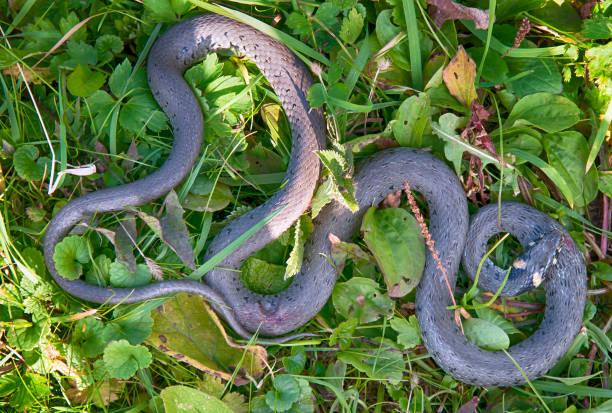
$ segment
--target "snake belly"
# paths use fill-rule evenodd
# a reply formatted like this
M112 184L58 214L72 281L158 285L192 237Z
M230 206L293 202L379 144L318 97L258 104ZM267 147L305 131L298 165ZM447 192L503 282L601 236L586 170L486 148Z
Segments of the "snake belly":
M70 294L85 300L98 303L131 303L180 292L188 292L203 295L237 333L244 336L256 331L265 336L278 336L294 330L313 318L329 298L338 274L330 263L329 232L347 240L356 233L367 208L380 202L391 192L398 190L407 182L427 198L430 214L430 230L451 285L455 285L459 264L466 244L483 246L492 234L500 231L491 223L491 212L477 215L472 219L473 238L467 239L469 223L465 194L454 173L442 162L426 152L407 148L389 149L372 156L359 169L354 178L359 211L354 214L334 202L324 208L315 221L315 229L306 245L302 268L288 288L277 294L265 296L253 293L243 286L236 272L243 260L277 238L308 208L319 174L319 161L315 151L325 146L325 126L321 111L310 108L305 96L313 81L304 65L285 46L250 27L220 15L208 14L184 21L170 28L154 45L148 61L149 84L156 99L170 119L175 139L170 155L164 164L152 174L135 182L94 192L71 201L53 218L47 230L44 246L46 264L57 283ZM218 50L232 50L254 61L279 97L291 126L293 145L284 187L264 204L226 226L211 243L204 258L211 257L269 214L280 208L285 208L263 228L206 275L206 283L184 280L171 280L129 289L96 287L79 280L66 280L58 274L52 257L55 247L74 225L99 213L145 204L166 194L186 176L197 159L202 141L203 119L198 102L182 76L185 69L210 52ZM579 250L561 226L544 214L523 204L502 204L502 227L516 234L521 242L534 243L547 231L558 230L566 236L556 255L553 274L546 280L547 303L545 318L537 332L508 350L530 379L549 370L567 349L580 327L585 298L586 272ZM455 324L452 311L445 309L451 304L450 293L429 252L425 270L417 291L416 306L424 342L432 357L448 372L463 382L480 385L512 385L525 380L505 353L484 351L467 341ZM474 252L482 257L484 251L471 248L465 254L464 261ZM537 230L524 230L525 226L534 226L537 219ZM475 239L488 231L486 238ZM489 224L487 231L479 229Z

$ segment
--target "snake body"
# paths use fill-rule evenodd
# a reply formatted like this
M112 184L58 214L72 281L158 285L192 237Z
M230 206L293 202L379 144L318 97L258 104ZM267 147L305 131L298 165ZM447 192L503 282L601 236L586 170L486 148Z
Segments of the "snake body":
M71 201L55 215L48 227L44 244L45 260L52 277L69 294L94 303L132 303L179 292L199 294L210 300L215 309L239 335L247 337L255 331L267 336L278 336L298 328L317 314L329 297L336 281L337 273L327 258L330 254L329 232L345 240L354 235L367 208L380 202L391 192L403 188L405 181L424 195L429 204L431 232L451 286L455 285L459 265L470 227L470 247L465 253L464 264L467 268L483 256L488 238L500 230L496 224L496 207L485 208L469 222L465 194L454 173L442 162L426 152L407 148L389 149L370 157L359 169L354 178L359 211L354 214L334 202L324 208L315 221L315 229L306 245L302 268L288 288L277 294L265 296L253 293L243 286L236 272L243 260L277 238L308 208L319 176L319 161L315 151L325 146L325 124L321 111L311 109L305 96L313 82L306 68L288 48L251 27L219 15L209 14L192 18L174 26L158 39L150 54L147 68L151 90L173 126L174 142L169 158L157 171L139 181L94 192ZM285 183L277 193L261 206L233 221L216 236L207 251L206 258L211 257L272 212L284 207L272 220L222 262L206 275L206 283L186 280L169 280L135 288L107 288L90 285L80 280L68 280L58 274L53 258L55 247L74 225L97 214L145 204L164 195L181 182L196 161L201 148L204 121L199 104L182 75L187 68L210 51L230 50L246 56L255 62L281 101L291 126L293 145ZM515 234L527 246L544 236L555 254L542 265L528 257L526 265L519 265L505 285L504 292L524 291L533 282L524 268L541 268L540 280L546 280L547 304L545 317L538 331L525 341L510 348L509 352L529 377L534 378L546 372L568 348L580 327L585 297L585 268L579 250L562 227L544 214L521 204L502 204L501 227ZM434 359L448 372L464 382L481 385L508 385L523 382L524 378L504 353L484 351L467 341L455 323L452 312L445 308L451 303L449 291L432 257L428 255L424 274L417 291L416 309L425 345ZM484 267L493 275L480 274L491 289L500 285L502 271L489 262Z

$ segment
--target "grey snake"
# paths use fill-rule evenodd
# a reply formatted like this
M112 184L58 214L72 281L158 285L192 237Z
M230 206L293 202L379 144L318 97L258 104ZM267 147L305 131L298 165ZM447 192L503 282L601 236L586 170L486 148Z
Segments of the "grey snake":
M93 192L71 201L54 216L47 229L44 242L45 262L54 280L70 295L95 303L135 303L156 297L185 292L201 294L240 336L248 337L256 331L265 336L280 336L301 326L315 316L329 298L338 274L328 260L330 255L329 232L347 241L356 233L366 209L381 202L390 192L402 189L405 181L425 196L429 207L431 233L450 282L454 287L465 244L464 266L472 278L490 237L503 230L513 233L526 248L525 259L519 259L504 288L503 295L516 295L545 280L546 300L545 316L538 330L527 339L507 350L531 380L549 371L569 347L581 326L586 293L586 270L581 253L565 229L545 214L520 203L501 203L501 229L497 224L497 205L488 205L469 220L465 194L456 176L444 163L424 151L407 148L388 149L371 156L360 167L353 178L360 210L354 214L335 203L325 207L315 221L315 229L306 245L302 268L288 288L278 294L262 296L244 288L236 271L243 260L280 236L308 208L319 177L320 163L315 151L325 147L325 122L321 111L310 108L306 95L313 82L304 64L284 45L249 26L219 15L208 14L189 19L173 26L157 40L149 56L147 70L151 92L171 121L174 141L169 157L154 173L134 182ZM68 280L58 274L53 257L55 247L77 223L91 219L92 215L145 204L165 195L183 180L199 157L203 136L204 120L199 103L183 77L185 70L208 53L216 50L230 50L251 59L267 79L282 104L291 127L293 142L285 183L267 202L228 224L214 239L207 251L205 259L212 256L273 211L285 206L269 223L206 275L205 282L185 280L167 280L135 288L107 288L90 285L81 280ZM505 353L485 351L469 342L455 325L448 288L432 257L428 253L424 275L417 289L416 310L425 346L438 365L461 381L477 385L511 385L524 382L524 378ZM478 284L494 291L501 285L505 272L487 260Z

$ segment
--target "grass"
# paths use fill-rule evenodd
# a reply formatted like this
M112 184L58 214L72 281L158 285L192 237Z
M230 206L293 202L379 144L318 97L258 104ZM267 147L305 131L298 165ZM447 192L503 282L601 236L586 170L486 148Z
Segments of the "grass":
M220 2L152 0L140 2L115 1L23 0L0 5L0 183L2 207L0 217L0 410L10 412L58 411L75 412L175 412L179 403L206 406L214 411L256 412L371 411L378 412L509 411L602 412L612 410L610 382L612 261L608 249L612 176L609 171L612 80L609 62L611 2L591 5L592 17L584 18L571 5L562 18L551 18L559 6L554 1L519 3L510 14L505 1L465 2L469 6L489 7L489 30L476 30L473 21L449 19L438 28L429 5L411 0L280 1L250 0ZM378 150L394 146L408 136L453 168L465 187L471 213L486 203L512 199L530 203L562 222L584 254L589 278L583 329L564 357L547 375L522 386L503 388L470 386L457 381L433 363L422 343L414 308L414 291L394 300L387 295L387 274L382 274L366 244L356 237L340 270L336 293L315 318L296 332L313 335L263 349L253 341L235 340L241 347L226 343L216 318L202 304L183 296L127 306L97 306L72 298L52 283L43 261L41 243L49 220L66 202L85 193L139 179L161 166L173 142L168 123L149 93L144 66L150 48L161 33L181 19L206 12L219 13L248 24L284 43L310 67L317 85L309 92L311 105L323 108L327 120L329 144L318 203L343 193L341 202L351 204L354 166ZM230 220L261 204L283 184L292 139L288 123L265 79L249 61L220 54L205 60L185 73L203 106L207 126L200 160L178 191L184 213L165 206L163 200L138 208L134 228L133 210L102 216L74 237L87 255L81 261L75 248L70 265L89 282L136 282L121 269L137 263L144 278L198 278L219 261L201 263L208 244ZM491 322L514 344L535 331L544 313L542 288L509 300L491 298L460 277L458 291L468 291L462 310L477 318L485 310ZM282 284L287 259L313 223L309 213L300 224L248 260L242 275L265 284ZM473 59L476 84L458 84L464 89L476 88L479 104L490 114L476 118L478 108L456 99L443 75L460 44ZM193 250L199 269L193 272L180 260L176 245L160 240L165 218L184 223L174 230ZM518 100L539 102L554 99L557 105L536 104L517 118L512 109ZM512 262L516 245L508 240L494 253L499 261ZM95 174L84 176L57 173L94 162L99 167ZM524 39L515 37L525 17L532 26ZM128 243L115 231L120 223L129 231ZM427 214L426 202L415 193L417 205ZM404 198L398 198L399 207L411 210ZM241 240L220 253L231 253Z

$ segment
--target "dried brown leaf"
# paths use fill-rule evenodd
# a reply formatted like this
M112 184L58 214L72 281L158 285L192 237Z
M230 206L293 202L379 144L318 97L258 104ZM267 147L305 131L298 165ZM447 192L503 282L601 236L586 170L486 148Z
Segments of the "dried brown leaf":
M449 0L426 0L429 5L433 6L433 10L430 10L430 14L438 27L440 27L447 20L454 20L465 19L474 21L476 29L488 30L489 11L488 9L484 10L475 8L471 8L454 2Z

